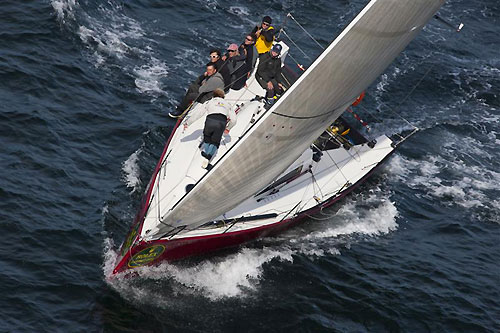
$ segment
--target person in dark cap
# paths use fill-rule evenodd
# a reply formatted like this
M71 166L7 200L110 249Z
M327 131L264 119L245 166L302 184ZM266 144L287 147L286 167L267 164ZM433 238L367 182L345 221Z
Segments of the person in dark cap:
M263 16L262 22L260 26L256 26L251 32L256 35L257 39L255 44L257 51L260 55L270 51L275 37L275 29L271 26L272 20L270 16Z
M280 56L282 48L281 44L277 44L272 47L271 51L266 53L261 57L256 73L257 82L258 81L262 88L266 89L266 102L271 106L274 102L274 98L275 94L281 95L283 91L281 68L281 61Z

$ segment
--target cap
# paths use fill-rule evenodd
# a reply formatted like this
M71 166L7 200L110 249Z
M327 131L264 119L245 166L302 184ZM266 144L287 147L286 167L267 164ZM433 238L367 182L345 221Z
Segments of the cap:
M282 47L280 44L276 44L272 47L272 51L273 51L279 54L281 53Z
M262 20L262 22L268 23L271 24L272 22L272 20L270 16L264 16Z
M233 43L234 44L230 44L227 49L227 50L231 50L234 51L238 50L238 45Z

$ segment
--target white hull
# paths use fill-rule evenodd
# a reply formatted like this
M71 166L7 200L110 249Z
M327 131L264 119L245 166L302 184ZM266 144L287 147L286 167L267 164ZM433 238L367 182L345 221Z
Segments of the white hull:
M297 179L279 186L279 191L268 191L257 196L252 196L233 209L218 217L214 221L231 220L244 218L248 221L231 224L230 232L240 231L272 224L295 216L341 194L365 176L393 151L392 141L387 136L380 136L376 141L375 147L371 148L366 144L355 145L348 150L342 147L324 151L320 162L313 162L313 149L308 149L277 179L300 167L302 173ZM155 233L160 220L186 195L188 187L204 181L204 177L209 171L202 168L204 159L201 155L200 147L205 118L200 118L185 130L181 125L177 128L161 163L161 167L155 180L142 230L142 238L147 241L160 238L147 236ZM252 75L245 88L239 91L230 91L226 96L226 100L234 103L234 108L239 108L237 122L228 135L224 135L222 142L217 153L211 161L212 166L216 164L236 143L265 112L264 103L259 101L249 101L257 95L264 96L265 92ZM180 228L168 233L163 239L175 239L211 235L230 231L222 227L210 227L206 225L192 230ZM252 217L258 217L264 215L274 215L269 218L258 218L252 221Z

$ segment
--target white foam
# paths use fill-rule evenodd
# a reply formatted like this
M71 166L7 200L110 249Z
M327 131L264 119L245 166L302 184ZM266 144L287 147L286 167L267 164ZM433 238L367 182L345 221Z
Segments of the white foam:
M51 0L51 4L55 11L58 19L62 24L66 23L68 19L74 20L75 16L74 11L78 4L76 0Z
M234 297L244 297L251 291L256 289L262 277L265 264L275 260L292 262L292 251L284 249L277 250L271 248L257 249L243 248L238 253L212 259L208 259L197 265L189 267L183 267L166 263L155 266L140 267L134 271L139 274L133 279L149 279L180 284L183 288L177 288L177 292L189 294L195 292L211 300ZM103 270L108 282L116 289L134 297L143 302L150 302L150 296L155 292L146 288L140 290L132 288L132 280L121 275L109 278L117 255L112 249L108 247L109 241L105 243L105 262Z
M162 94L166 93L162 89L161 79L167 76L168 72L168 68L166 64L153 57L151 59L151 63L137 67L133 70L136 76L135 83L138 90L143 93L149 93Z
M249 26L255 25L257 24L256 19L255 17L251 15L250 11L247 7L241 6L231 6L228 11L232 14L237 15L239 19L244 21L244 25L242 25L238 27L242 30L246 29Z
M484 145L471 137L459 137L454 134L444 132L443 142L445 142L439 155L428 156L421 160L411 160L398 155L391 159L387 170L397 177L396 180L403 182L411 188L420 190L428 196L440 199L438 204L445 205L457 205L467 208L481 208L486 206L491 209L496 210L494 204L488 199L490 191L498 190L498 184L500 184L500 172L489 169L483 165L475 165L474 161L478 159L490 159L491 157L484 149ZM461 156L471 157L473 160L463 161Z
M103 216L109 212L109 205L107 204L105 204L102 209L101 214L102 216L103 214Z
M138 163L139 159L139 155L142 150L140 147L139 149L129 156L127 160L122 163L123 178L126 183L127 187L132 188L132 193L136 191L140 186L141 182L139 177L140 171Z
M380 79L376 86L378 88L376 88L379 93L385 92L386 91L385 88L389 83L388 76L387 74L382 74L380 77Z
M241 6L230 6L229 8L229 12L235 15L242 16L246 16L250 15L249 9L247 7Z
M162 88L162 79L168 75L169 68L165 62L159 60L151 46L151 41L146 37L146 33L139 22L122 13L122 7L108 3L106 8L105 4L98 8L105 20L101 20L82 12L78 25L77 33L81 40L89 49L93 50L94 63L96 67L106 66L108 62L118 62L123 71L135 77L135 86L140 93L156 96L168 94ZM59 5L55 5L60 10L66 7Z
M213 10L216 10L218 5L219 5L217 1L218 0L198 0L198 1L201 5L205 6L205 8Z
M398 177L398 179L403 179L407 176L409 172L408 163L410 163L408 160L402 157L398 154L396 154L385 164L383 168L388 172L394 176Z
M206 62L206 57L201 53L197 50L192 48L182 48L177 50L174 58L180 61L176 64L172 66L176 68L181 68L190 74L196 77L201 74L194 71L190 68L198 68L203 66ZM190 60L189 64L185 61Z
M103 251L104 258L103 265L103 269L104 277L106 278L110 277L112 272L114 268L115 263L118 257L118 252L114 250L115 246L114 247L114 242L111 238L107 237L104 238Z
M398 214L397 209L393 202L383 198L379 205L374 207L370 203L371 209L360 209L357 203L351 203L343 205L338 212L329 223L331 226L327 229L322 231L314 232L303 237L306 239L311 240L337 237L343 235L352 235L354 234L372 236L377 236L388 233L397 229L398 225L396 221ZM366 201L381 200L372 196L372 197Z
M124 278L124 274L108 279L108 283L125 297L143 303L169 305L164 299L170 294L185 295L195 294L213 301L230 298L240 298L252 295L260 287L267 265L275 265L281 262L293 262L293 255L307 256L312 261L327 255L341 255L340 248L348 246L345 241L345 237L361 235L371 237L377 237L395 230L398 226L396 221L398 214L396 207L388 198L389 194L378 187L366 193L359 194L348 203L344 204L337 213L328 209L324 213L333 215L326 222L315 224L315 230L309 234L283 234L278 238L267 238L265 248L242 247L237 253L217 256L203 260L199 264L186 267L176 264L163 263L157 266L143 267L133 270L139 275L134 278ZM113 250L111 240L106 240L103 269L105 276L109 277L118 254ZM157 281L165 285L161 288L167 295L159 295L157 291L146 283L133 283L136 279ZM155 283L155 289L159 284Z
M292 254L290 250L258 249L243 248L241 251L234 255L229 256L220 262L214 261L207 261L195 267L184 269L180 269L174 266L170 266L174 279L178 282L189 287L203 292L209 298L213 300L228 297L243 296L247 289L255 289L263 272L263 265L273 260L284 261L292 261Z

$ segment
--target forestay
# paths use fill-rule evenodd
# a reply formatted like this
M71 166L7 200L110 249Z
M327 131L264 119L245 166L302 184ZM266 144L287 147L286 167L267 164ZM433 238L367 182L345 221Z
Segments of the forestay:
M444 0L372 0L273 107L259 121L203 179L194 189L187 194L163 217L163 221L169 225L161 224L149 234L148 238L159 237L174 227L186 226L190 229L215 218L228 211L270 183L303 153L328 125L338 118L360 93L369 86L420 31L426 23L444 3Z

